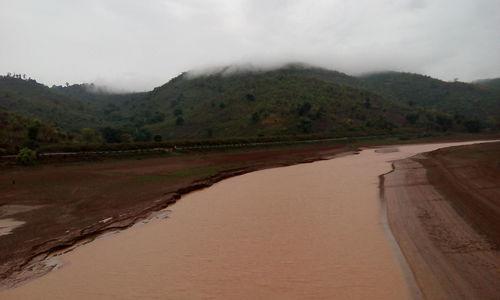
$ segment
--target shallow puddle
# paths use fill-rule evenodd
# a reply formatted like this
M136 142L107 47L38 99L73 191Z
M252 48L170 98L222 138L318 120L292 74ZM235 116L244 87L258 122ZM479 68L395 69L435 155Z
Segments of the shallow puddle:
M411 299L411 293L400 263L381 222L381 210L378 185L378 176L391 170L390 161L443 147L465 143L400 146L398 152L390 151L379 153L372 149L364 150L358 155L345 156L325 161L260 171L228 179L209 188L186 196L170 208L169 218L156 220L95 241L62 256L64 267L17 288L0 293L0 299L396 299Z

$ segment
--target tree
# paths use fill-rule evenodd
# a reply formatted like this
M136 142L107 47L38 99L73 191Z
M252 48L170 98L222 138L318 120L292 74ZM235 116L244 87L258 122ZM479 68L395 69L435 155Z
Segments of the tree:
M181 116L183 113L182 109L178 108L174 110L173 115L176 117Z
M36 152L28 148L22 148L18 154L17 156L17 160L20 164L25 165L33 165L36 161Z
M365 100L364 104L365 108L370 109L372 107L370 99L367 97Z
M134 137L134 141L138 142L142 142L151 141L152 137L152 134L148 129L144 128L140 128L136 133Z
M301 116L303 116L309 112L312 106L311 105L309 102L306 102L302 104L298 109L298 114Z
M480 132L484 126L483 126L482 122L476 119L474 120L468 120L463 123L465 128L467 132L474 133Z
M442 113L438 113L436 117L436 122L439 126L439 129L443 131L447 131L449 129L453 126L453 119L450 115Z
M28 128L28 138L33 141L36 141L38 137L39 129L37 126L32 126Z
M120 135L120 142L129 143L131 143L133 140L133 138L131 134L127 133L123 133L121 134Z
M154 139L155 142L161 142L162 140L162 136L160 135L155 135L153 139Z
M213 128L207 128L207 136L208 138L212 138L213 136Z
M104 139L107 143L117 143L121 142L121 136L123 133L122 131L114 128L109 127L105 127L100 130L102 135Z
M89 143L99 142L99 137L95 130L90 128L83 128L81 131L82 138L84 142Z
M252 115L252 121L255 123L259 122L260 118L260 116L259 112L254 112Z
M417 113L410 113L405 116L405 117L407 121L411 124L415 124L418 120L419 118L419 114Z
M184 123L184 118L183 120L182 116L178 116L176 120L176 125L179 126L183 125Z
M300 122L298 126L301 132L304 133L310 133L312 128L312 123L310 119L306 117L300 119Z

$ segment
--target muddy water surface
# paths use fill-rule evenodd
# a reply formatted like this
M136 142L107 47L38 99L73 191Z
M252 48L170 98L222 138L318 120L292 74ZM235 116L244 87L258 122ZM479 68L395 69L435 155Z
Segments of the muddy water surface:
M209 188L186 196L172 207L168 218L154 221L93 242L61 257L64 266L43 277L16 288L0 293L0 299L411 299L411 293L402 267L382 225L378 185L378 176L391 170L390 160L400 159L456 143L404 146L384 151L365 150L358 154L313 163L260 171L228 179Z

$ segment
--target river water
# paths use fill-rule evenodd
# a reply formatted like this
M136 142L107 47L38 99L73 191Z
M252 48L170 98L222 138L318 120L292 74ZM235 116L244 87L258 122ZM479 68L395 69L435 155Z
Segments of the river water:
M401 146L384 150L367 149L356 155L345 156L326 161L258 171L225 180L207 189L189 194L171 207L168 218L156 220L94 241L60 257L64 267L23 285L0 293L0 299L385 299L412 299L411 290L395 246L381 221L383 213L379 197L378 176L391 170L390 161L448 146L468 143Z

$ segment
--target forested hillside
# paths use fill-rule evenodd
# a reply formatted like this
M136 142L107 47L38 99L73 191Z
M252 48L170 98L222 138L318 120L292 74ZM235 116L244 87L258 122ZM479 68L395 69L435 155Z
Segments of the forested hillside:
M495 80L483 81L470 84L459 82L446 82L426 76L408 73L387 72L355 77L339 72L297 64L292 64L275 70L263 71L221 69L205 74L184 73L147 93L117 94L91 84L87 84L47 87L32 80L9 76L0 77L0 108L12 112L40 120L44 125L57 127L80 136L75 140L93 142L124 142L178 139L194 139L317 134L344 136L355 134L425 133L429 132L498 130L500 122L500 93Z
M474 81L473 84L480 86L487 87L487 88L500 89L500 78L494 78L492 79L486 79Z
M51 144L71 141L73 137L60 129L43 122L18 115L17 114L0 109L0 156L4 152L15 152L20 148L24 146L32 147L36 147L41 143Z
M123 109L124 114L139 126L143 125L149 130L168 138L185 138L272 135L288 135L293 134L339 132L370 130L386 130L405 124L405 108L391 105L381 97L371 92L321 79L316 73L309 75L303 70L296 72L287 69L260 73L242 73L229 75L219 74L190 78L188 74L183 74L161 87L154 90L138 101L128 103ZM149 120L151 115L157 116L156 123L144 124L143 120Z
M97 107L90 103L86 103L82 101L54 93L50 88L33 80L26 80L5 76L0 78L0 108L21 114L25 116L50 122L67 130L76 132L81 128L86 127L90 124L94 124L99 127L102 123L102 118Z
M426 76L410 73L390 72L386 72L360 77L366 88L381 95L394 102L399 103L404 103L417 108L432 109L453 115L455 118L480 119L488 123L493 123L498 120L500 109L500 91L489 88L484 88L471 84L460 82L446 82Z

